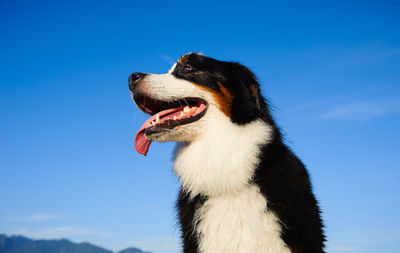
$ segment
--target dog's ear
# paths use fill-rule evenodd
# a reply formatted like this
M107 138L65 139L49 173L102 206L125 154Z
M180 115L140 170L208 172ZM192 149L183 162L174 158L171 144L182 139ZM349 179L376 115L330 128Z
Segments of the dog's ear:
M266 108L266 104L262 95L260 89L258 81L256 77L252 71L246 67L240 64L236 63L235 70L234 68L235 74L235 78L236 80L240 80L240 83L246 87L247 91L249 94L256 107L261 110L265 110Z
M268 115L267 105L261 93L259 85L256 76L246 67L238 63L230 63L230 72L229 77L227 81L230 84L229 87L233 95L232 112L231 118L234 123L244 124L250 122L258 118L266 119Z
M249 88L251 93L251 95L257 107L257 108L262 109L261 106L261 99L262 101L260 89L258 84L252 83L254 84L250 84Z

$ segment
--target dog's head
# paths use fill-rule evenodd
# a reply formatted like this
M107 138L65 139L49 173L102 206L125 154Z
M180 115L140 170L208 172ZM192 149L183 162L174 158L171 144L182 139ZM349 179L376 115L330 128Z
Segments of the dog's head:
M249 69L237 63L220 61L205 56L197 53L189 53L178 60L166 74L156 74L134 73L129 77L129 88L136 103L140 109L151 116L142 126L136 136L135 147L138 152L145 155L152 140L163 142L167 141L186 142L192 141L214 124L218 124L219 121L228 121L232 124L243 125L260 118L266 120L267 114L266 104L260 92L259 86L255 76Z

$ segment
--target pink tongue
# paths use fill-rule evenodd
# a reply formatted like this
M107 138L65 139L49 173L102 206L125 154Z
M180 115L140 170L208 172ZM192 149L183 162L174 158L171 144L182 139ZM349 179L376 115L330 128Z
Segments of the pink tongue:
M145 135L145 130L151 122L155 120L157 114L161 118L167 115L172 114L178 111L182 111L184 107L177 107L179 108L174 108L162 111L156 114L151 117L147 120L145 122L141 127L137 133L135 139L135 148L137 152L141 154L146 156L147 153L150 145L151 144L151 140L147 139Z

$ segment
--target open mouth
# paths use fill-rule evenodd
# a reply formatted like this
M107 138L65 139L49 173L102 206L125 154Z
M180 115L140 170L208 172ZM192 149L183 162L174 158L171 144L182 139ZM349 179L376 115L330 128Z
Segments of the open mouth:
M139 108L146 113L152 115L142 126L136 135L135 140L135 149L141 154L146 155L151 141L146 137L170 130L178 126L185 125L196 121L203 117L207 109L207 103L203 99L197 98L186 98L174 101L170 101L168 102L154 99L141 95L135 95L134 99Z

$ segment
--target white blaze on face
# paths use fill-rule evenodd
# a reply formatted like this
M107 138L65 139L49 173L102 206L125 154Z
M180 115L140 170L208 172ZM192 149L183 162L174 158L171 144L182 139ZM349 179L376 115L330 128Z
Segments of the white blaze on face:
M167 73L172 73L175 69L177 65L177 63L174 63Z
M147 95L152 98L157 100L166 101L173 101L180 100L184 98L192 97L196 97L201 98L212 104L213 102L212 95L208 92L204 91L189 81L182 79L177 78L169 72L165 74L148 74L143 80L145 90Z

